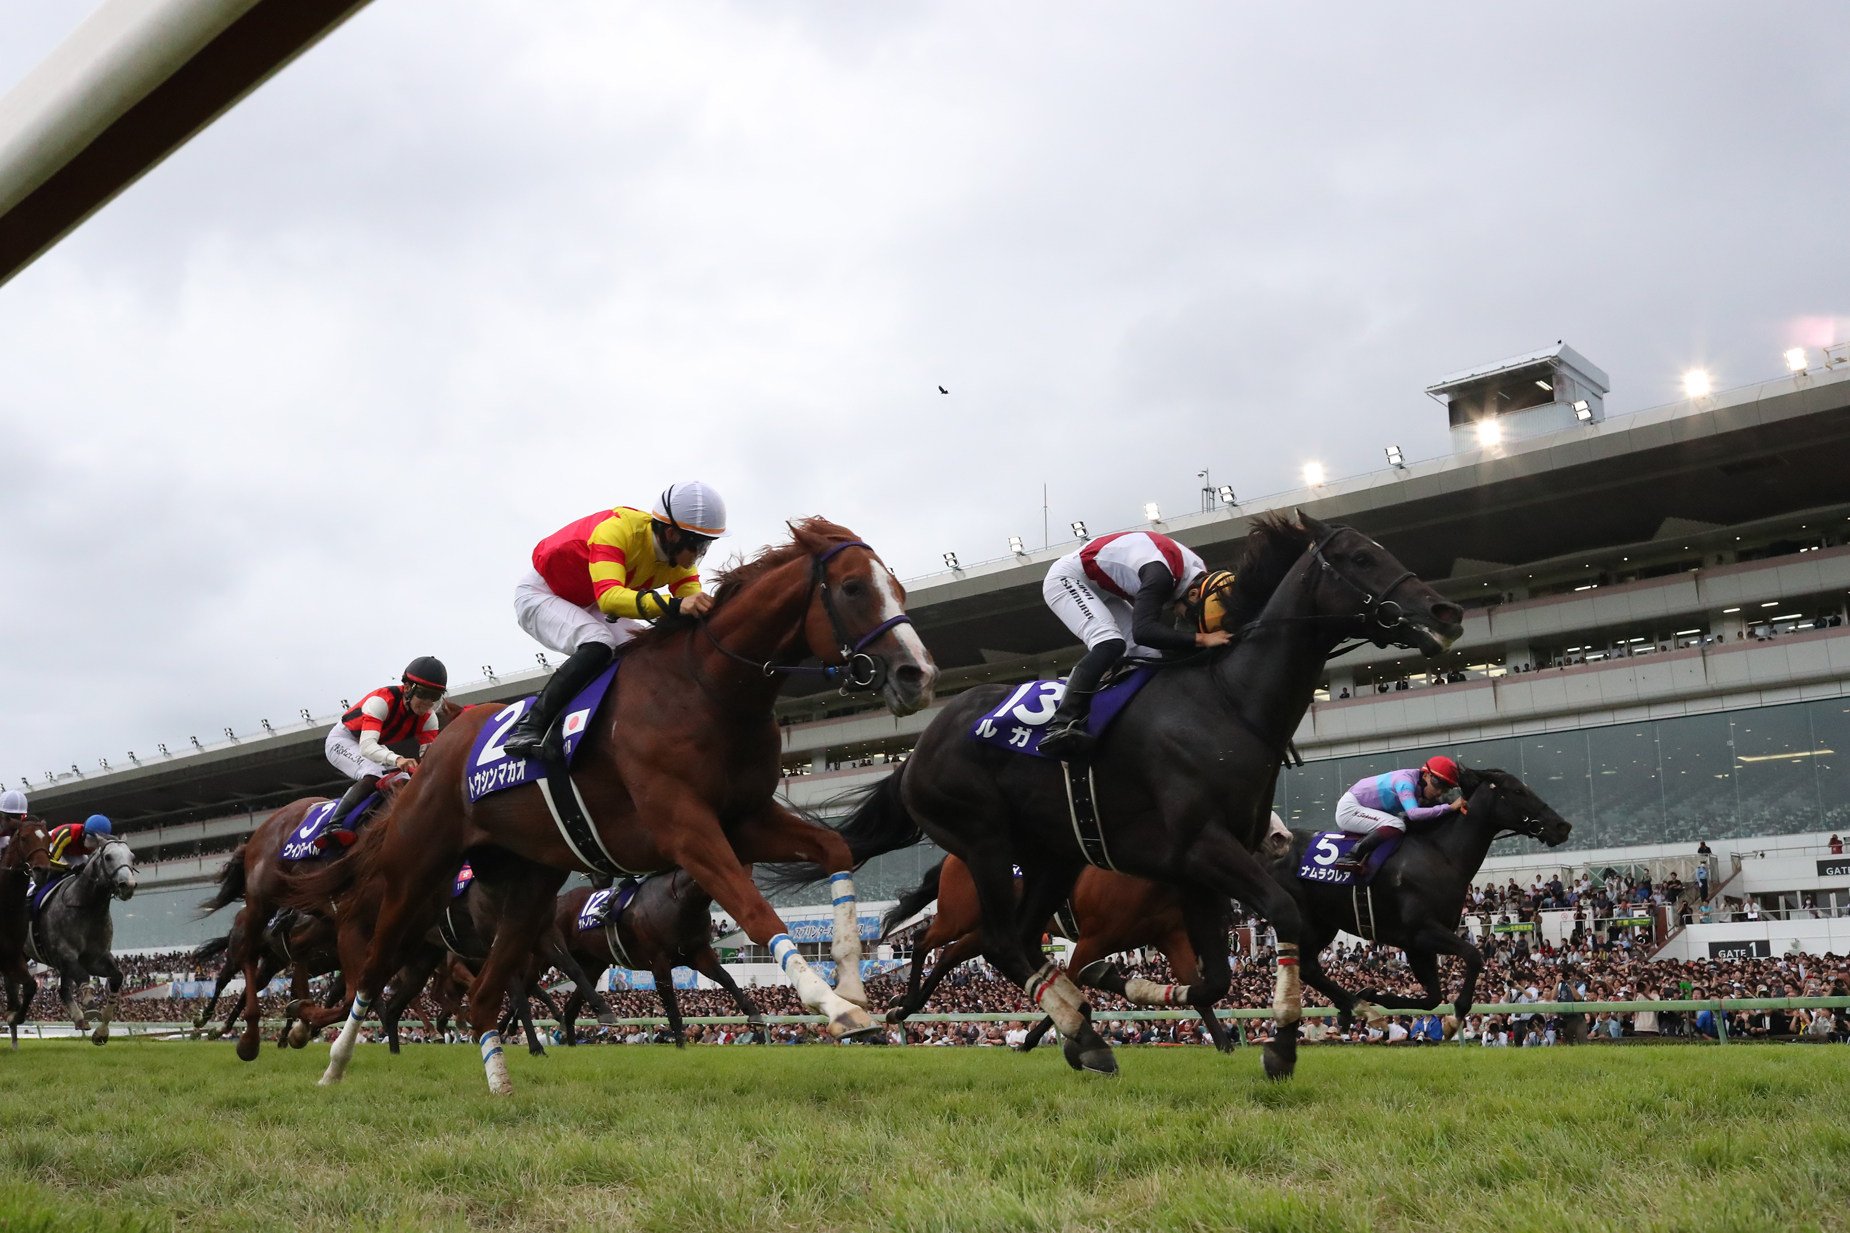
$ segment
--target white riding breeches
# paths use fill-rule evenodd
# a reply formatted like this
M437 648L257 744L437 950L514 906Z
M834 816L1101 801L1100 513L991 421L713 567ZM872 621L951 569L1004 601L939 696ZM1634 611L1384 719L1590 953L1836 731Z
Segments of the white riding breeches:
M395 769L396 765L387 766L368 758L361 752L358 737L338 721L330 730L324 742L324 750L330 763L348 777L357 781L365 776L383 776Z
M1043 582L1043 598L1068 629L1089 648L1111 640L1123 640L1128 652L1154 658L1159 653L1137 645L1132 636L1133 610L1130 602L1102 590L1088 577L1076 555L1055 562Z
M548 649L569 656L586 643L600 643L615 648L633 639L647 624L626 618L609 619L594 607L576 605L552 592L537 570L529 570L515 586L514 605L517 622L522 629Z
M1398 816L1361 806L1351 792L1345 792L1339 801L1335 813L1335 823L1341 831L1351 834L1366 834L1384 828L1405 833L1406 821Z

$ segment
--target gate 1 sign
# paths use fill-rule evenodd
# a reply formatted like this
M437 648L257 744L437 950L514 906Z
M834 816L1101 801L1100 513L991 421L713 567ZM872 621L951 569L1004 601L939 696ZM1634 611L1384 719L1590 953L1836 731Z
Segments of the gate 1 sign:
M1850 856L1836 856L1826 859L1818 859L1817 864L1817 876L1822 877L1830 877L1835 878L1850 877Z
M1712 941L1708 943L1710 959L1733 960L1770 957L1770 943L1766 940L1756 940L1730 941Z

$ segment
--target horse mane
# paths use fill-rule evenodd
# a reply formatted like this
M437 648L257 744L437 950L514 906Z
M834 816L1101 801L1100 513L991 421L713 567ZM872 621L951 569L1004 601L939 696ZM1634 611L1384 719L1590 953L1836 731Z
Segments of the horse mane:
M1251 526L1239 561L1235 568L1235 580L1228 593L1229 597L1223 628L1233 629L1257 618L1288 573L1312 542L1311 534L1282 513L1266 513L1257 518Z

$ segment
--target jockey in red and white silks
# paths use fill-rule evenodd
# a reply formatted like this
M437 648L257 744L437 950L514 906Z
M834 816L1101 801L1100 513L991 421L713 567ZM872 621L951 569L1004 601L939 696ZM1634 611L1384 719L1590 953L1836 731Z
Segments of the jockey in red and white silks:
M1170 623L1175 607L1187 599L1192 585L1208 574L1206 564L1194 552L1159 532L1122 532L1095 539L1052 564L1042 588L1049 607L1088 648L1069 676L1064 697L1040 746L1041 753L1065 760L1084 758L1093 743L1086 729L1092 698L1106 672L1132 648L1153 658L1163 652L1223 645L1229 638L1223 630L1206 633L1176 630Z
M437 737L440 723L438 707L447 689L447 668L433 656L420 656L407 666L399 685L386 685L367 694L332 726L323 744L329 763L354 781L337 803L325 836L330 842L351 843L351 833L343 827L345 817L370 793L381 777L395 770L415 769L418 757L402 753L414 738L417 756Z

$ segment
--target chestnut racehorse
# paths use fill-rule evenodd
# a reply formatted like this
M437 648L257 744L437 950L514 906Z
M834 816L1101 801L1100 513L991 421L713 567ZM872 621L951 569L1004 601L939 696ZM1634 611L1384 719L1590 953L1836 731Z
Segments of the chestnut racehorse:
M452 874L468 852L494 846L557 872L543 892L508 904L491 951L469 993L469 1013L491 1092L512 1091L496 1025L510 976L552 917L555 894L569 871L589 869L591 859L634 873L683 867L757 943L771 950L804 1003L824 1015L836 1037L880 1031L865 1011L850 852L838 835L777 802L783 737L772 709L785 677L813 655L844 688L878 692L893 713L903 716L930 704L937 669L903 609L904 591L873 549L844 527L814 517L792 525L792 538L719 575L712 608L699 620L666 619L626 646L614 684L578 751L573 776L605 857L581 857L556 825L539 786L531 783L469 801L465 781L473 740L491 718L488 707L465 713L428 747L422 769L343 860L303 878L287 899L305 908L337 899L342 968L352 975L350 1009L321 1082L338 1083L348 1067L363 1014L380 992L404 948L434 923ZM746 863L792 859L816 863L832 874L838 987L833 990L811 969L745 868ZM343 1012L338 1006L306 1011L312 1026L333 1023Z
M27 894L30 871L44 871L50 868L48 833L43 820L26 815L6 832L9 837L4 851L0 853L0 977L4 982L11 1047L18 1049L18 1027L26 1016L39 987L27 964L24 949L29 911Z
M219 874L219 887L212 898L199 905L201 918L241 898L243 902L231 928L225 966L240 969L246 981L241 1003L247 1024L235 1049L241 1060L254 1061L260 1050L259 996L277 969L266 970L264 937L289 888L308 872L342 858L343 848L331 848L323 859L290 862L283 859L280 849L292 832L299 827L310 810L329 799L325 796L311 796L290 802L272 814L233 852ZM382 778L381 788L389 795L408 779L401 773ZM325 902L300 906L304 912L325 916L329 906ZM318 975L338 964L305 974ZM461 708L452 707L446 713L461 714Z

